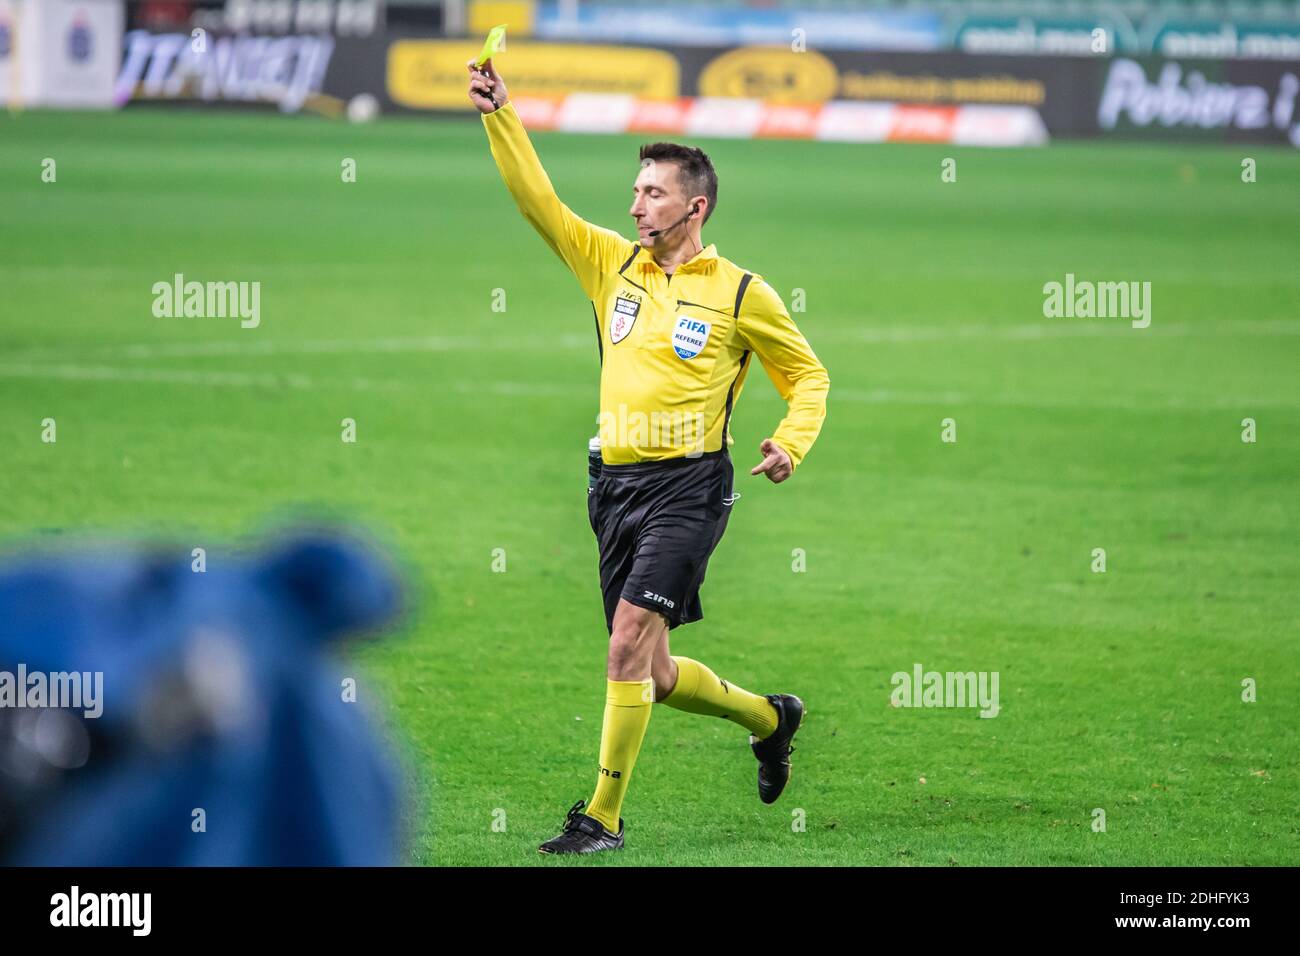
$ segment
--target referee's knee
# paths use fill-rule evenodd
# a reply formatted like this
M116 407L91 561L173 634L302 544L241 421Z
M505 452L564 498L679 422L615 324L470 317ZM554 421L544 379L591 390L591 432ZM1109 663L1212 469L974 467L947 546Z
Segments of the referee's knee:
M621 601L614 620L609 646L608 661L608 674L610 680L639 680L648 675L653 653L666 622L659 613Z

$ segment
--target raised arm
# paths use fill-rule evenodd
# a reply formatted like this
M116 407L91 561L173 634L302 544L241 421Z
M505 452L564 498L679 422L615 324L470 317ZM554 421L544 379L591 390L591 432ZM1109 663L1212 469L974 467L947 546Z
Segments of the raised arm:
M761 449L765 459L752 473L763 473L774 482L781 482L798 466L818 436L826 414L826 402L830 377L787 311L779 295L761 278L755 277L748 288L738 321L739 336L760 360L778 392L788 405L788 412L770 439L764 441ZM780 450L789 458L789 465L785 465ZM771 448L772 442L780 448Z
M502 177L523 215L576 276L588 297L595 297L600 276L604 271L615 269L627 256L632 247L631 241L610 230L590 224L571 211L558 197L509 98L504 82L489 59L484 66L485 76L471 61L468 65L470 74L469 97L480 111L492 153Z

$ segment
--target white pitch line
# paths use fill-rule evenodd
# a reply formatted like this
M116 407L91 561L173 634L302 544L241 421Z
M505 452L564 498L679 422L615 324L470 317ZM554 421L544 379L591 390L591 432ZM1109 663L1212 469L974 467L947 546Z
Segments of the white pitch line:
M494 339L463 336L453 337L430 336L340 340L286 340L264 339L140 343L98 346L87 349L40 347L9 354L10 359L45 359L116 358L132 359L281 356L286 355L431 353L477 351L536 351L559 348L586 348L594 351L594 330L584 335L571 333L543 336Z
M344 355L503 351L507 352L582 351L594 350L594 330L503 337L457 336L384 337L365 339L228 339L185 342L154 342L97 346L84 350L76 348L38 347L9 354L8 359L77 360L85 358L144 359L235 356L242 357L339 354ZM809 331L812 344L903 344L982 340L1018 342L1078 338L1135 338L1300 335L1300 321L1284 319L1202 323L1153 323L1149 329L1134 329L1124 319L1098 319L1010 325L831 326Z
M44 379L75 381L123 381L186 385L273 388L311 388L313 383L307 376L291 373L282 375L262 373L197 371L178 369L126 369L110 366L93 366L66 364L45 366L0 364L0 377Z
M21 264L1 263L0 280L10 283L23 282L54 282L74 279L81 282L114 281L142 282L151 287L154 281L172 281L176 269L163 274L155 267L132 264L82 264L74 263ZM422 272L421 267L407 263L367 262L354 261L331 263L285 263L270 265L264 262L248 263L228 262L206 272L228 277L237 276L249 281L266 281L282 278L308 278L319 277L334 279L343 274L360 274L364 276L391 273L417 278Z
M269 283L280 279L315 278L335 279L342 274L379 275L398 274L410 283L426 273L428 269L419 262L354 260L331 262L283 262L279 263L226 261L205 271L201 280L222 276ZM64 281L141 281L151 286L155 280L171 281L176 269L160 271L156 264L115 263L22 263L0 262L0 279L6 283ZM1164 268L1146 275L1156 285L1190 282L1253 288L1263 283L1300 285L1300 277L1283 263L1238 269ZM874 277L876 282L907 283L924 286L937 282L972 281L989 281L988 270L977 264L963 265L946 264L939 270L891 265L888 272ZM998 281L1022 282L1038 290L1045 281L1058 281L1063 274L1033 266L999 266Z
M469 395L594 397L598 391L594 374L589 385L478 380L429 382L404 379L318 379L296 373L278 374L64 364L47 366L0 364L0 378L177 385L186 386L278 389L418 392L429 396L442 389ZM1141 412L1158 411L1246 411L1258 409L1298 409L1300 402L1254 398L1218 398L1207 401L1189 401L1179 397L1153 397L1144 399L1095 397L1086 400L1010 394L982 395L952 391L907 391L887 389L864 390L832 386L829 405L844 402L867 405L956 406L984 406L1053 409L1104 409Z
M835 387L833 382L828 403L831 407L838 401L866 404L932 405L942 408L948 406L983 406L1048 409L1111 410L1141 412L1153 411L1192 412L1226 410L1248 412L1254 409L1300 409L1300 402L1295 401L1251 398L1217 398L1204 401L1188 401L1180 397L1158 396L1143 398L1098 396L1085 400L1034 395L997 394L985 396L972 393L946 392L927 393L882 389L866 391Z
M905 326L821 329L814 334L816 341L862 342L879 344L976 340L1030 341L1064 338L1119 338L1123 336L1179 337L1300 335L1300 321L1284 319L1204 323L1152 323L1148 329L1134 329L1126 319L1063 319L1056 323L1035 323L1011 325Z
M487 382L470 381L429 383L398 379L379 380L357 377L342 380L320 379L297 373L276 374L196 370L64 364L40 366L0 364L0 378L17 378L87 382L131 383L215 387L315 390L342 389L357 391L417 391L432 393L439 389L468 394L490 393L506 396L596 394L598 389L595 381L588 387L549 383Z

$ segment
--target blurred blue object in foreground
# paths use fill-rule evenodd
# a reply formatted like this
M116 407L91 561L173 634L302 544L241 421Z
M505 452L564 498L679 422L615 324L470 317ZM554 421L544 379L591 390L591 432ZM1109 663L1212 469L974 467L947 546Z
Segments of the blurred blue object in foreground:
M398 575L377 549L342 531L299 532L253 555L211 550L201 573L187 548L164 552L132 546L73 554L7 559L0 565L0 862L22 865L383 865L398 862L399 776L352 694L332 643L359 631L372 631L395 621L402 602Z

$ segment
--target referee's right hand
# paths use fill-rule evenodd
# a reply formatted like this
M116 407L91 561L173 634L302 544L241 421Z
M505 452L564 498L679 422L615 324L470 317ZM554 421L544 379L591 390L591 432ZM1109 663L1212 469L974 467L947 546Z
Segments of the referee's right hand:
M481 68L476 66L474 59L467 62L470 78L468 93L471 101L480 112L485 114L493 112L507 103L509 99L505 84L495 69L491 59L488 59Z

